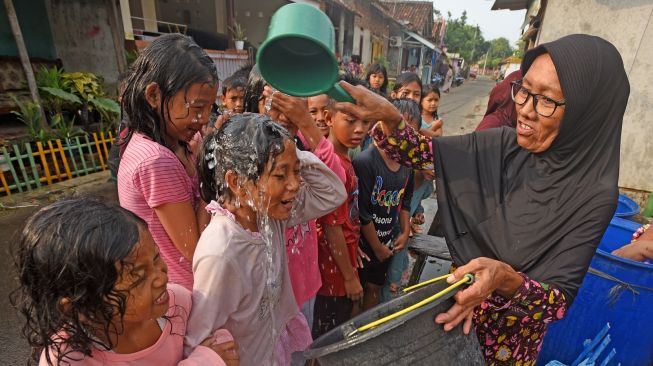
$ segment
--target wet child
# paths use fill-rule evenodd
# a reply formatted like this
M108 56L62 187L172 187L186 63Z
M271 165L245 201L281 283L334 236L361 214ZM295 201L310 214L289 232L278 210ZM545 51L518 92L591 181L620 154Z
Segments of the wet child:
M195 43L188 37L177 34L169 34L157 38L141 53L133 65L122 100L122 106L128 117L126 124L128 131L118 173L118 192L121 206L133 212L146 222L163 259L167 265L170 281L191 289L193 281L191 266L194 251L202 228L209 218L200 200L195 165L195 156L189 145L192 140L201 138L198 132L209 122L211 109L215 102L218 85L218 76L212 59Z
M360 224L358 208L358 181L351 161L348 155L348 150L359 146L369 129L370 122L361 120L334 109L329 109L332 116L329 121L330 130L329 140L333 145L346 173L345 187L349 198L336 210L318 220L318 237L319 249L318 258L322 281L322 286L318 292L315 302L313 328L313 337L316 338L348 320L351 316L353 304L362 298L363 289L358 278L356 264L360 234Z
M294 139L298 149L312 152L334 172L344 184L346 178L340 160L335 153L333 145L324 138L312 120L307 108L306 100L299 98L290 97L279 92L274 92L266 83L255 65L250 74L246 95L246 110L251 112L266 113L275 121L287 129L290 134ZM309 323L313 324L313 313L315 297L321 285L320 271L318 267L318 253L316 220L308 220L287 228L285 233L288 267L293 291L297 304ZM294 356L293 364L303 364L303 359L300 354ZM266 98L270 93L275 94L270 98Z
M402 250L409 237L410 229L410 218L409 213L413 187L413 173L411 169L396 162L375 144L355 157L353 161L354 169L358 178L359 188L359 211L361 226L361 235L360 246L362 250L370 259L359 272L361 283L364 289L363 310L367 310L379 303L382 288L386 282L386 278L391 257L397 252ZM397 222L399 222L399 230L396 230Z
M20 287L14 294L13 302L27 319L23 332L32 347L32 357L40 366L67 365L226 365L238 365L237 347L228 332L221 330L217 335L207 334L188 355L186 359L182 361L183 341L191 306L191 292L181 286L168 283L167 268L143 220L125 209L110 206L88 198L76 198L57 202L41 209L28 220L20 236L16 260Z
M307 99L309 112L319 130L324 137L328 137L330 130L326 120L330 117L327 109L330 99L326 94L320 94L320 95L309 97Z
M284 235L286 228L325 215L344 202L346 193L340 179L312 153L297 150L289 132L265 115L245 113L231 117L217 132L205 138L200 159L200 172L203 200L214 200L207 206L212 212L211 222L204 231L198 244L193 262L194 282L193 297L194 307L189 320L186 339L187 349L192 349L216 329L225 328L232 333L240 348L242 365L289 365L292 352L303 351L311 342L310 330L295 301L287 267ZM308 116L307 124L314 125Z
M396 80L391 93L391 99L402 99L406 98L414 100L415 102L419 104L421 100L422 92L422 84L421 80L417 74L410 72L406 72L399 75Z
M245 90L247 83L246 79L237 75L233 75L222 81L222 93L220 98L222 106L225 112L227 111L234 114L243 113L244 111L244 100Z
M373 63L368 69L365 77L365 81L369 89L376 93L381 95L385 97L387 93L387 89L388 81L387 72L386 68L382 65L378 63Z
M420 133L428 137L438 137L443 135L443 122L438 115L438 111L441 95L439 87L435 84L432 84L425 87L422 94L421 105L421 125L419 129Z

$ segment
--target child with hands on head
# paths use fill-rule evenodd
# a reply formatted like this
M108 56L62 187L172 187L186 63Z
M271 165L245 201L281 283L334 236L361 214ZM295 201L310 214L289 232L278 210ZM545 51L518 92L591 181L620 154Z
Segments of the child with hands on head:
M286 262L285 229L324 215L340 205L347 196L340 179L312 153L297 150L290 133L267 116L249 113L230 117L216 132L205 138L200 157L200 172L203 200L214 200L207 206L212 212L211 221L202 234L193 259L194 286L193 293L194 309L189 320L186 342L187 350L192 350L208 335L217 329L224 328L231 332L239 345L242 365L289 365L292 352L303 351L312 340L306 319L299 311L293 292ZM316 127L309 116L306 123Z
M143 220L125 209L109 206L89 198L76 198L57 202L41 209L28 220L21 234L16 258L20 287L14 294L12 301L26 319L24 334L33 349L33 359L42 365L226 365L239 365L237 347L229 333L224 330L217 332L223 340L217 341L213 334L208 335L182 360L183 340L191 307L191 293L183 287L168 283L167 267Z

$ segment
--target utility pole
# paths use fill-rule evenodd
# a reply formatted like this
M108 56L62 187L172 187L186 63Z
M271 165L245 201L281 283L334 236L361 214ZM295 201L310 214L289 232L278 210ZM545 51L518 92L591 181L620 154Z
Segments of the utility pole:
M40 115L40 127L47 130L47 122L45 119L45 115L43 111L40 98L36 84L34 75L24 41L12 0L4 0L4 4L9 22L16 44L23 69L28 83L28 87L33 101L39 105Z
M486 54L483 67L483 75L487 74L486 73L486 67L488 56L490 51L489 49L486 53Z

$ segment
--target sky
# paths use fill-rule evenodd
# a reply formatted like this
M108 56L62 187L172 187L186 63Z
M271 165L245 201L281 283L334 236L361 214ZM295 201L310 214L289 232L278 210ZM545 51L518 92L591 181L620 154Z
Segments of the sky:
M508 10L490 11L495 0L433 0L435 8L440 11L443 17L447 18L447 11L451 12L453 18L459 18L464 10L467 10L468 24L478 24L486 40L490 40L495 38L504 37L508 39L513 47L520 36L520 28L524 20L526 10L512 11Z

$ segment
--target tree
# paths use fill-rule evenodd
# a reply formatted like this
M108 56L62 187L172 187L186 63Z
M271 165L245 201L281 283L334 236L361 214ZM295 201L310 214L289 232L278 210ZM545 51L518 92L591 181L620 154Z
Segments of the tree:
M469 63L473 63L479 59L484 53L484 45L485 41L483 37L482 32L478 26L467 24L467 13L464 11L459 19L452 19L449 12L449 18L445 35L445 43L449 52L458 53Z

